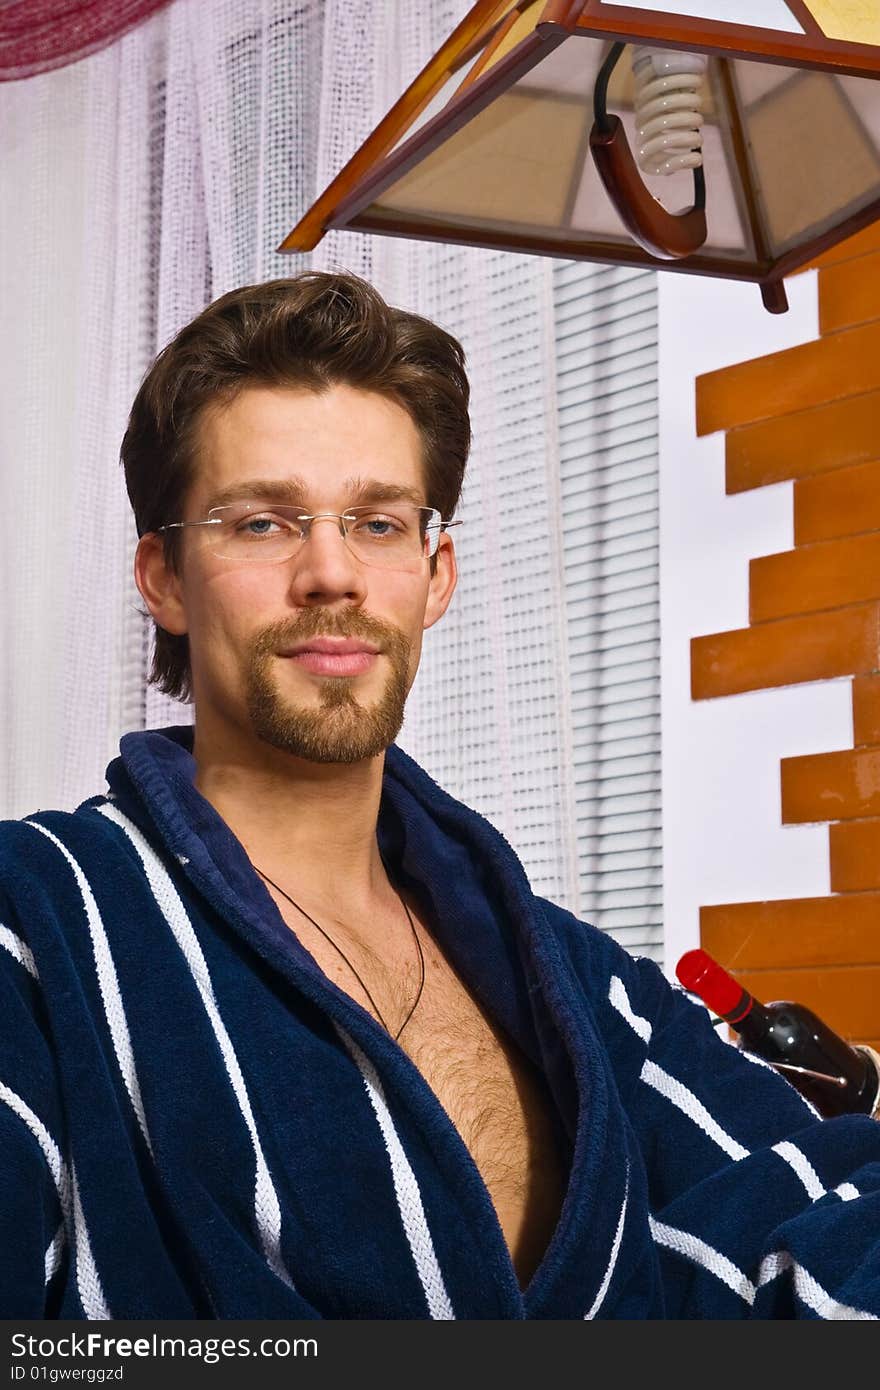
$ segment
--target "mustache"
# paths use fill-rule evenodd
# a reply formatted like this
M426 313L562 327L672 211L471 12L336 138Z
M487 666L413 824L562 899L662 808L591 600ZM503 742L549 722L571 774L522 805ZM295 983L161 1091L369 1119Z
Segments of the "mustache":
M342 613L313 608L305 610L295 619L281 619L261 630L254 640L252 647L253 656L257 658L269 656L281 647L324 636L361 639L381 647L399 647L402 642L408 647L409 642L399 628L358 610Z

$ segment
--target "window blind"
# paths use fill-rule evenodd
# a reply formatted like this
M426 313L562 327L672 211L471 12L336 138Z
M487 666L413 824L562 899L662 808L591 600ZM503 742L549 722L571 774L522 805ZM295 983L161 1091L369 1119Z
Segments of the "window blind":
M560 261L553 273L562 504L563 564L570 669L579 900L579 914L613 936L632 953L662 960L662 909L658 519L657 272Z

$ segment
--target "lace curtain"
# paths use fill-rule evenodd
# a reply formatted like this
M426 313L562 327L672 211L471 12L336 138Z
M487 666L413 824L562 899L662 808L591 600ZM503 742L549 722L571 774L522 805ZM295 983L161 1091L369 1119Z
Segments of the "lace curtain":
M71 807L103 786L103 771L125 729L180 722L192 713L145 687L150 632L130 576L135 536L117 460L127 409L148 361L175 331L211 299L235 286L312 267L350 269L371 279L390 301L437 319L464 342L472 375L474 446L456 534L462 579L451 612L426 638L422 670L413 690L401 742L443 785L491 818L522 855L538 890L578 910L561 554L551 260L341 233L328 236L311 256L279 257L273 249L468 9L468 0L177 0L106 49L60 71L0 86L0 120L9 154L0 173L0 233L3 239L4 366L0 378L0 544L3 753L2 815L23 815L41 806Z

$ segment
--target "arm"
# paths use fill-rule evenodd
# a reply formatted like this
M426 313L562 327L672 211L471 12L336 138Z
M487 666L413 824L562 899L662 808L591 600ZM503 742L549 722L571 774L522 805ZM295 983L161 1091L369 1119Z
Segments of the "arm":
M718 1038L706 1010L667 982L653 961L631 957L608 938L557 908L551 914L589 1004L631 1133L647 1201L638 1218L650 1231L668 1318L856 1318L880 1316L880 1128L866 1115L824 1120L777 1071Z
M44 1128L33 1110L25 1105L17 1094L0 1081L0 1166L4 1175L0 1188L0 1318L42 1319L51 1315L52 1281L60 1266L65 1238L62 1210L56 1185L37 1132Z
M867 1116L848 1116L825 1122L776 1071L718 1038L704 1008L664 981L651 961L635 962L629 983L635 997L651 1002L653 1016L631 1114L653 1158L648 1172L653 1238L658 1249L673 1316L847 1319L880 1315L880 1134Z
M69 1179L57 1140L59 1121L53 1070L42 1034L35 1021L36 978L32 959L22 939L0 922L0 1170L4 1176L0 1186L0 1317L44 1318L52 1301L52 1280L59 1269L66 1240L65 1209L69 1209Z

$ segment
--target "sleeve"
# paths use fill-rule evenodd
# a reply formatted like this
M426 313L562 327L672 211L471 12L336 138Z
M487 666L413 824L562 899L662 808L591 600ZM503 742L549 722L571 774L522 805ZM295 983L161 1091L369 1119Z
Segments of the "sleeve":
M870 1117L851 1115L825 1121L776 1070L718 1037L705 1008L668 983L652 961L624 958L610 978L606 1025L619 1046L641 1042L638 1071L630 1065L622 1078L630 1113L645 1159L652 1235L663 1274L670 1318L753 1318L872 1319L880 1317L880 1127Z
M577 978L626 1118L631 1158L641 1162L640 1188L647 1200L647 1222L668 1319L877 1319L880 1315L880 1125L869 1116L848 1115L826 1120L771 1066L719 1037L704 1006L667 981L654 961L630 955L608 936L556 906L547 912Z
M64 1213L70 1189L62 1152L60 1104L55 1070L47 1041L39 1022L41 1008L36 968L26 943L11 924L7 906L0 899L0 1174L0 1318L41 1319L52 1315L53 1297L66 1243Z

